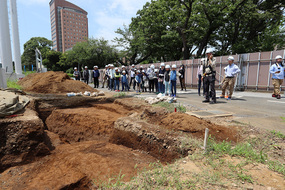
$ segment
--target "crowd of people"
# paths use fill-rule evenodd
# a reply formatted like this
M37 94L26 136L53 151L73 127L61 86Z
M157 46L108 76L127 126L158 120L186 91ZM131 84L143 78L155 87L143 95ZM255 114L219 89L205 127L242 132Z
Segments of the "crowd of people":
M161 63L158 69L153 65L145 68L142 64L139 68L133 65L129 69L123 65L120 69L112 64L106 65L102 75L103 75L102 88L106 86L109 90L118 92L121 91L130 91L131 88L138 93L147 92L159 94L160 93L166 96L176 97L177 80L179 79L182 91L186 91L185 74L185 66L181 65L178 70L176 65L165 65L165 63ZM215 88L216 76L216 59L213 55L213 52L210 48L206 53L206 58L202 58L197 70L198 88L198 95L201 96L201 88L203 88L203 95L205 98L204 103L216 104L216 92ZM227 98L227 100L231 100L233 93L237 74L241 71L239 68L234 62L234 57L230 56L228 58L228 64L224 69L225 74L222 82L222 93L219 98ZM276 58L276 62L270 68L270 72L272 75L274 90L272 97L281 98L280 88L283 82L285 75L285 69L282 56L278 55ZM97 66L94 66L94 70L92 72L92 76L94 83L94 88L99 88L99 83L100 73ZM82 74L85 83L89 84L89 74L88 67L86 66ZM80 80L80 73L77 68L74 68L74 76L76 80Z

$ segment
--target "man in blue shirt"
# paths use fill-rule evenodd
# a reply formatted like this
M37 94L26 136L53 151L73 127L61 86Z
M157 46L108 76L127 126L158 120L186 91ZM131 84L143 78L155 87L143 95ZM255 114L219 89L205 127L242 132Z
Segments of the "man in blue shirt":
M282 56L278 55L277 57L276 55L276 63L271 66L270 69L270 73L272 74L272 78L274 89L274 93L273 91L272 97L276 97L277 99L281 99L281 96L280 87L282 84L284 79L285 71L284 72L285 66L284 68L282 61L283 63Z
M227 87L229 87L229 95L227 99L230 100L232 100L231 99L233 92L236 79L236 75L240 72L240 70L236 64L234 64L234 57L230 56L229 55L228 60L229 65L226 67L225 68L225 77L223 81L222 92L222 96L221 94L220 98L224 98Z
M94 88L99 88L99 81L100 73L98 69L98 66L94 66L94 69L92 75L93 73L94 84Z

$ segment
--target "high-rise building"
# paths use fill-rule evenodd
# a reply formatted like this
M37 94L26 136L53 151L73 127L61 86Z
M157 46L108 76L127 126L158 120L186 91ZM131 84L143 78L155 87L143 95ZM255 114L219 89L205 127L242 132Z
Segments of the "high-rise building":
M53 49L57 51L65 52L67 50L71 49L77 42L86 41L88 38L88 23L87 12L81 8L67 1L63 0L51 0L49 4L50 6L51 31L53 45Z

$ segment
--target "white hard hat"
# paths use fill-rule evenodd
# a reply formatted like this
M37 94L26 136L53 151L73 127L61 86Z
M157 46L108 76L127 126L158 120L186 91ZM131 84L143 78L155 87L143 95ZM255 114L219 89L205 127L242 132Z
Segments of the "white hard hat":
M98 68L98 66L94 66L93 68Z
M158 69L154 69L154 72L158 72Z
M281 55L277 55L275 59L283 59Z
M118 70L117 66L115 69L116 70Z
M124 64L122 67L123 68L125 68Z
M137 73L140 73L140 70L136 70Z
M78 69L76 68L78 67L74 67L74 70Z
M172 65L172 68L177 68L177 66L176 65Z
M203 58L199 61L202 62L206 61L205 60L205 58Z
M85 68L88 68L86 65Z
M156 67L153 65L151 65L150 68L154 69Z
M166 69L170 69L170 65L166 65L165 67Z
M143 73L145 73L145 70L142 70Z
M227 59L227 60L231 60L234 61L234 57L233 56L229 56Z
M132 67L136 66L134 65L133 63Z
M140 68L143 68L143 66L140 66Z
M160 67L161 66L162 67L163 66L164 68L165 64L166 63L161 63Z
M110 64L110 67L114 67L114 65L112 64Z
M109 65L106 65L105 68L109 67Z
M123 74L127 72L126 71L122 71Z
M212 48L208 48L206 52L206 54L213 53L213 49Z

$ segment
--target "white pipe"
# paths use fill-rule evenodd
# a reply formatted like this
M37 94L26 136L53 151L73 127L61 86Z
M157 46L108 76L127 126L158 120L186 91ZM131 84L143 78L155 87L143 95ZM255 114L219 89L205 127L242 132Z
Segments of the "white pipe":
M206 152L208 138L209 130L207 127L205 131L204 145L203 147Z
M13 72L12 53L11 48L11 44L9 28L8 8L7 4L7 0L0 0L0 55L3 67L7 72L11 73Z
M19 33L18 22L17 9L17 5L16 0L10 0L10 9L11 23L12 29L11 27L12 32L13 46L13 53L15 66L15 70L16 74L22 74L22 68L21 59L20 46Z

